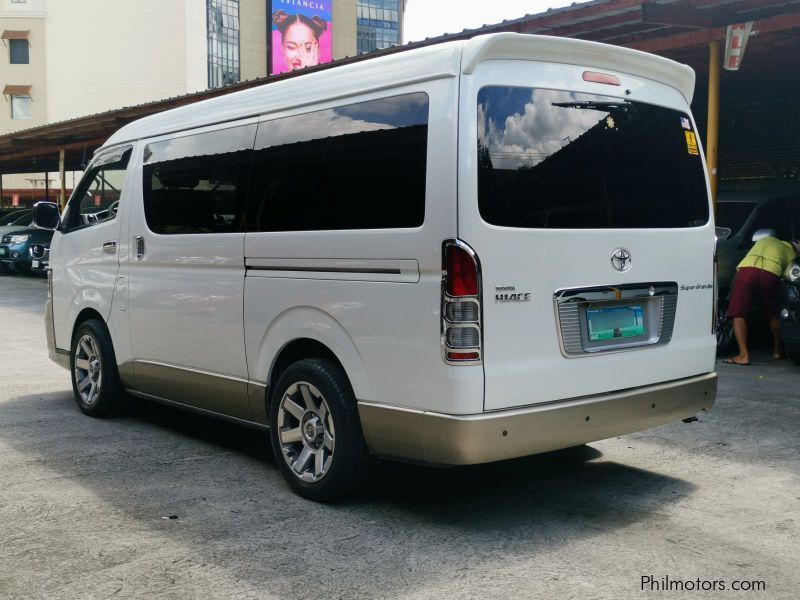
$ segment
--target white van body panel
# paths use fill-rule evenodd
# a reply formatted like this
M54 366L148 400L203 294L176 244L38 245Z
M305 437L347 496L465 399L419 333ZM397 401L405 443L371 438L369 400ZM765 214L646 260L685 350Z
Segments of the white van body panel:
M544 403L654 384L713 371L716 340L711 331L713 288L680 292L672 340L664 346L638 347L622 353L612 352L566 358L562 353L553 296L558 290L637 283L670 282L687 285L713 284L714 229L712 220L704 227L677 229L533 229L494 226L484 222L479 213L477 177L478 135L477 129L478 91L485 86L520 86L520 82L532 82L531 87L614 96L689 112L688 105L681 92L662 83L606 69L602 72L617 76L622 84L618 86L587 82L581 78L587 67L531 61L490 60L475 67L472 74L462 76L461 112L459 146L459 237L473 247L481 259L483 280L485 409L490 410ZM515 286L517 292L531 293L531 302L509 303L495 302L496 287ZM611 268L611 256L617 248L625 248L632 254L632 267L621 274Z

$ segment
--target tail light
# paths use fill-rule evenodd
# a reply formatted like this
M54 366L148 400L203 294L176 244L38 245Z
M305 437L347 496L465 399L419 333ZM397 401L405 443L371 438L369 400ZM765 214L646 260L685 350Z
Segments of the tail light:
M480 266L476 253L466 244L459 240L446 240L443 245L442 316L441 334L443 359L449 365L474 365L481 364L482 356L481 303Z

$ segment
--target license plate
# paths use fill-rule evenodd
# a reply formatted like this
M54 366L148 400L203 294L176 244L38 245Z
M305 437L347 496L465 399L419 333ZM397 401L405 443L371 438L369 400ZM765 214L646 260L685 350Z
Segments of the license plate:
M639 305L630 305L628 306L617 306L598 308L587 308L586 313L589 341L596 342L642 336L646 334L643 307Z
M40 265L40 261L36 260L32 260L31 265L32 268L37 269L38 269Z

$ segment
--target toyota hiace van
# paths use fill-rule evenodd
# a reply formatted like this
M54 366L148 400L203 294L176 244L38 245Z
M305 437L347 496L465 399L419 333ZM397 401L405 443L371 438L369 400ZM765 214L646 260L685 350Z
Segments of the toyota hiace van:
M695 75L690 68L660 57L585 41L503 33L398 52L302 74L147 117L121 128L98 150L63 212L51 245L47 332L52 358L69 369L77 405L90 416L111 415L125 396L150 399L268 429L276 460L287 482L300 494L319 501L342 497L365 480L378 456L447 466L483 463L565 448L682 419L713 407L716 392L714 316L714 226L697 128L689 110ZM36 216L47 221L46 206Z

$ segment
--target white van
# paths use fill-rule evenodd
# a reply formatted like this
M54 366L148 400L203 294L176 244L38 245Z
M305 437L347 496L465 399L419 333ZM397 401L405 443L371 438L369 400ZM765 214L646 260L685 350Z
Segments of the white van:
M52 242L50 292L46 318L51 357L70 370L77 404L89 416L110 415L119 405L122 392L269 429L276 460L289 484L305 497L324 501L343 496L366 478L377 456L453 466L495 461L583 444L692 416L715 403L714 234L705 169L690 108L694 71L664 58L585 41L503 33L405 51L289 78L144 118L122 128L99 149L64 211ZM44 206L36 212L41 223L52 217Z

